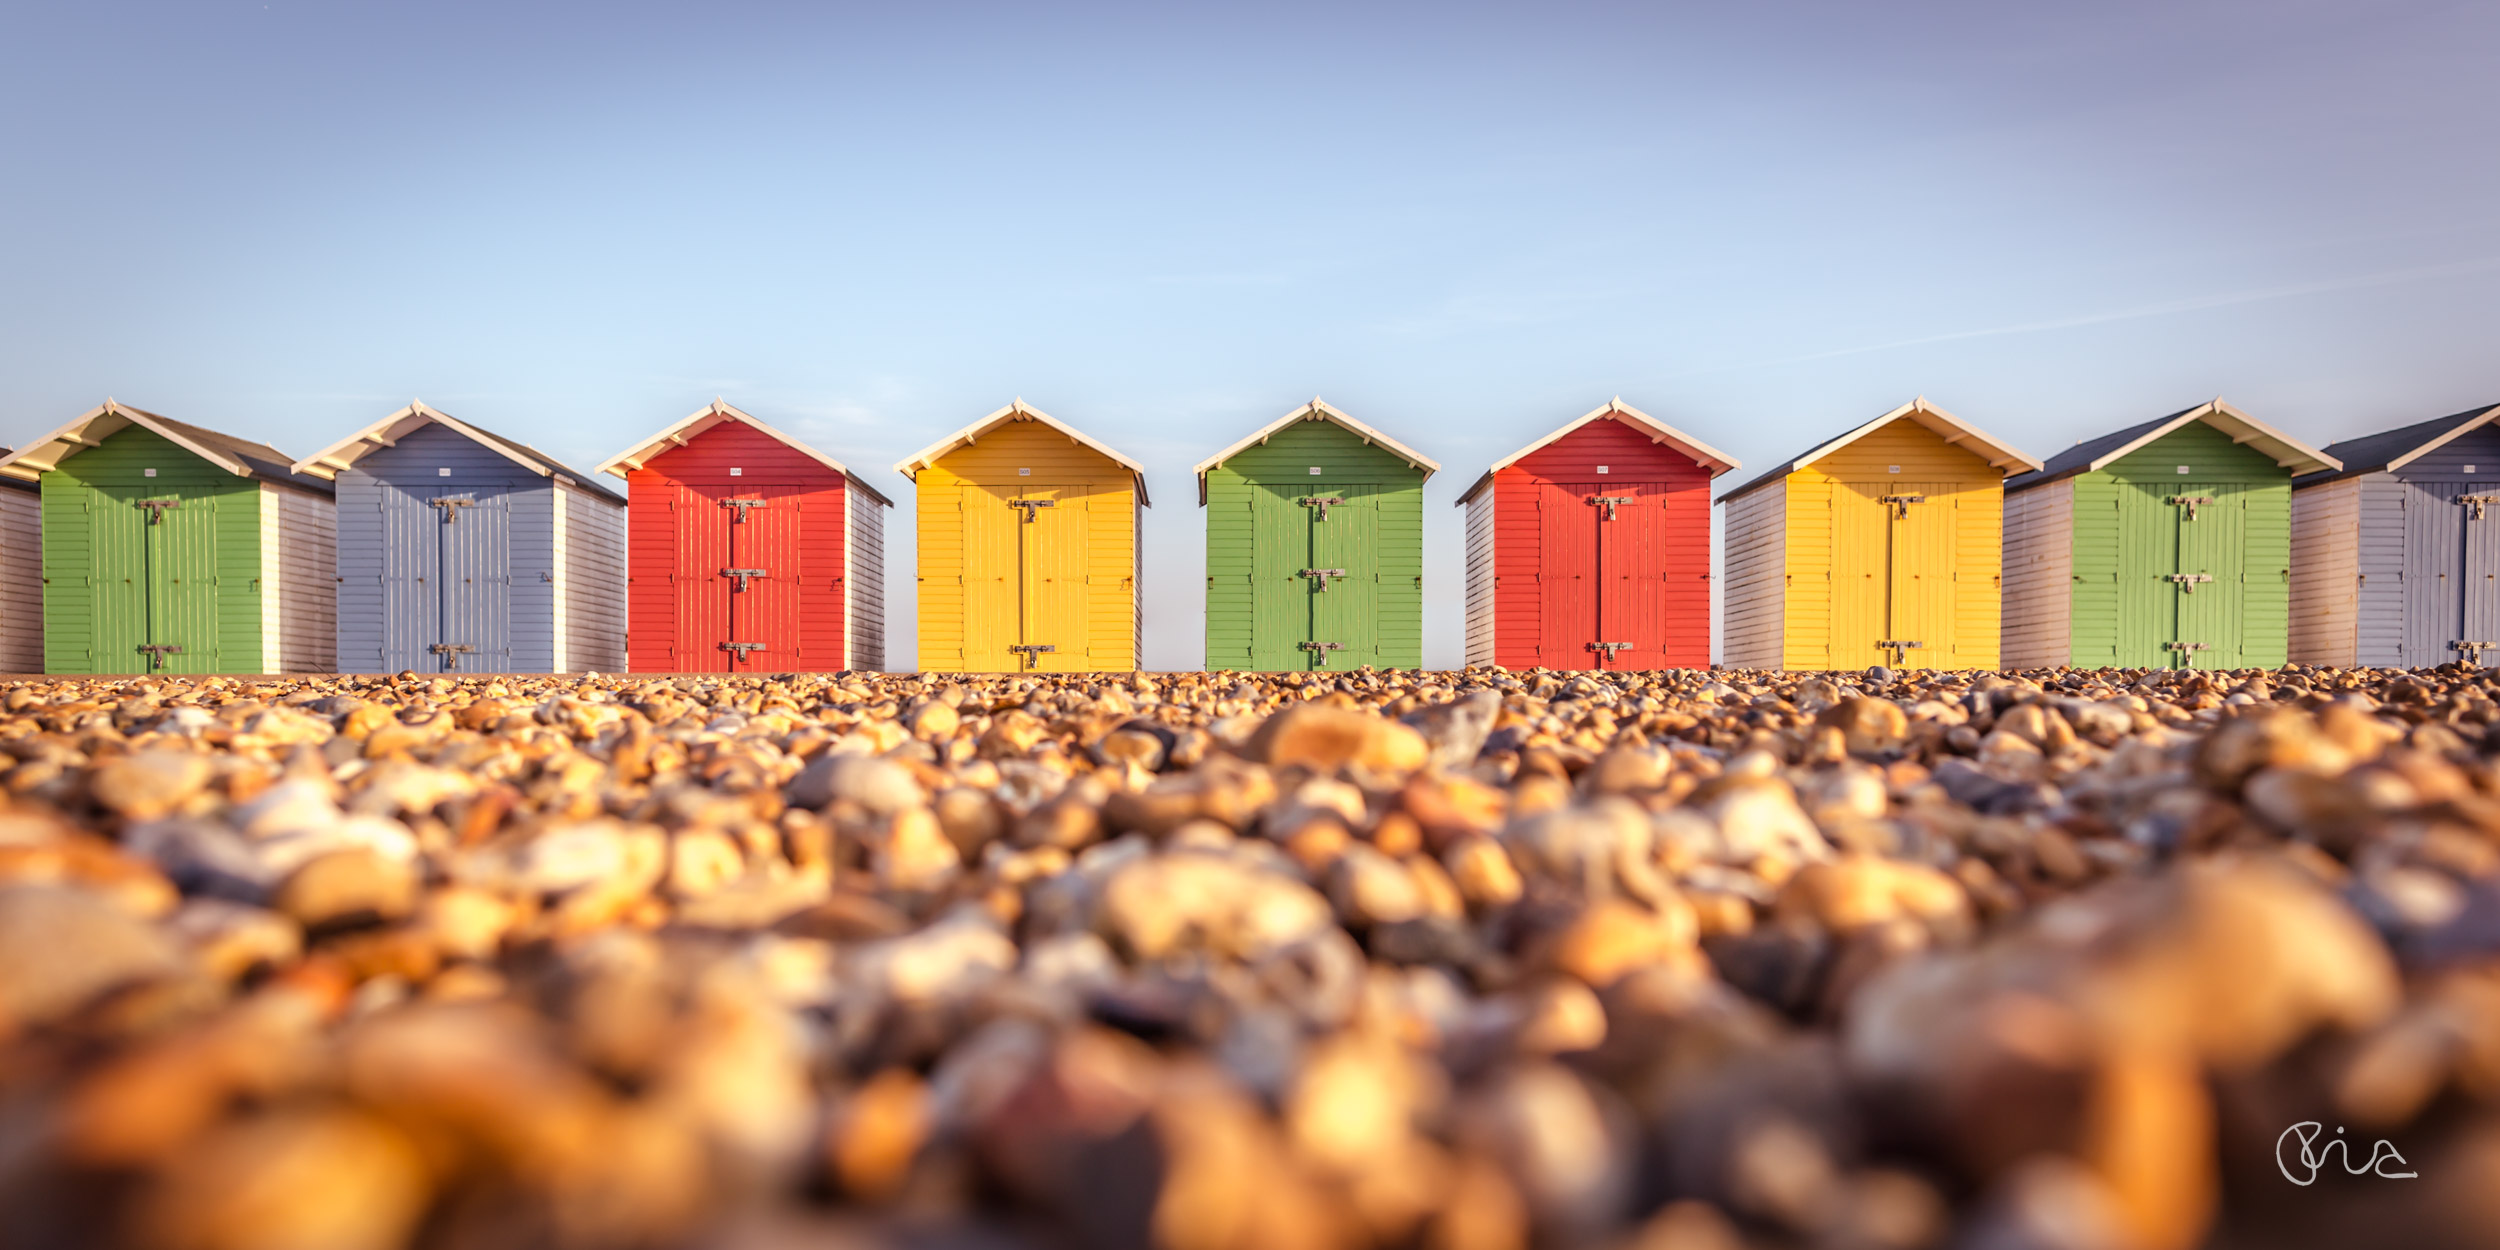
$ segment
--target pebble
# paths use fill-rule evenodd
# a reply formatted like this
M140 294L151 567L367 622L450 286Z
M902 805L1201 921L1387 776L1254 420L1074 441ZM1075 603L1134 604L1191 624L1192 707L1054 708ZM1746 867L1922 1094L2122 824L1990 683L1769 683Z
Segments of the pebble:
M104 992L177 971L182 964L176 944L159 929L84 890L42 886L0 887L0 1030L48 1023L78 1008Z
M415 908L420 884L409 864L360 848L332 852L310 859L281 882L273 897L273 907L309 931L348 924L383 922L406 918Z
M96 803L130 820L147 820L166 815L197 794L209 783L215 768L209 756L188 751L144 750L107 763L95 771L88 784Z

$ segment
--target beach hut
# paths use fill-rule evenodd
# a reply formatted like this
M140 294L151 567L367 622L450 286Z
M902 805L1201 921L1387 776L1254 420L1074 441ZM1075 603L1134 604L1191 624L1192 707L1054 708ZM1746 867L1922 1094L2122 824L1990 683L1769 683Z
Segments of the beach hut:
M0 474L0 673L40 673L43 668L42 574L41 555L41 495L38 483ZM0 459L5 459L12 449L0 448Z
M433 409L420 399L293 466L294 471L333 482L337 501L337 661L342 671L550 673L624 669L625 499L534 448L494 435Z
M0 461L0 475L39 483L43 510L44 669L56 674L326 672L335 669L334 507L330 482L292 471L289 457L271 447L196 427L109 400Z
M1206 509L1206 664L1209 668L1263 671L1421 667L1422 487L1438 464L1316 398L1194 466L1201 504Z
M2335 461L2218 399L2080 443L2006 483L2005 660L2009 667L2237 668L2278 666L2285 662L2291 574L2290 515L2293 476L2335 467Z
M628 481L628 659L632 670L653 672L769 672L803 670L878 670L884 667L883 512L892 501L838 461L718 399L598 467Z
M2500 506L2500 406L2486 406L2325 447L2324 456L2340 465L2295 479L2291 498L2292 592L2290 659L2305 663L2344 666L2432 666L2453 661L2488 663L2500 647Z
M1711 482L1739 462L1616 398L1493 464L1456 502L1466 509L1466 664L1523 668L1635 670L1707 666L1710 662Z
M2002 484L2007 474L2041 467L2038 462L1921 397L1787 461L1726 495L1722 661L1737 668L1848 669L1878 665L1940 669L1995 668L1999 662Z
M917 487L919 668L935 672L1134 670L1137 666L1140 619L1136 579L1140 510L1149 503L1141 465L1018 399L896 465Z

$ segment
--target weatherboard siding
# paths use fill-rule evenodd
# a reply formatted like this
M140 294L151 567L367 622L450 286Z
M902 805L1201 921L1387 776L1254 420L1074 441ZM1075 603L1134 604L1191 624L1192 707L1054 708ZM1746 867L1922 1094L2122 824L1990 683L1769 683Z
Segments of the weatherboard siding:
M2343 667L2356 664L2360 605L2360 548L2361 510L2365 475L2293 491L2292 524L2293 565L2288 655L2292 662Z
M265 554L264 563L273 566L278 589L273 635L277 639L275 664L265 664L265 672L326 673L339 671L337 651L337 510L333 498L272 483L263 483L263 505L273 520L277 548L273 558Z
M35 485L12 482L0 484L0 672L31 673L43 671L44 608L42 542L42 495Z
M1465 509L1466 584L1465 589L1466 629L1464 663L1470 667L1496 664L1497 634L1495 612L1497 581L1493 535L1499 492L1489 486L1468 499Z
M561 581L555 591L565 611L560 637L565 647L555 672L618 672L626 668L625 631L626 524L624 508L615 501L576 486L558 484L551 497L561 502Z
M1774 668L1782 664L1788 578L1786 567L1785 481L1775 482L1728 501L1724 528L1721 664L1741 668Z
M885 573L883 528L886 506L855 481L848 485L848 541L846 589L848 651L846 668L865 671L880 671L885 667L886 629Z
M2009 493L2004 502L2003 660L2011 668L2057 667L2070 663L2074 573L2074 482L2069 478L2025 491Z

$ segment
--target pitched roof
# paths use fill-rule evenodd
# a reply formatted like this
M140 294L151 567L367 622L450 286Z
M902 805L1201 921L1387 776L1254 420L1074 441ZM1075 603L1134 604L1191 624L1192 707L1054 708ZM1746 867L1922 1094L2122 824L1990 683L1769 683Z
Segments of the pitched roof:
M1387 435L1354 419L1316 397L1194 466L1201 506L1207 502L1207 477L1210 471L1251 446L1264 443L1276 433L1288 426L1303 421L1327 421L1345 429L1367 443L1378 445L1423 472L1425 481L1440 469L1438 463L1409 448Z
M1029 406L1019 398L894 465L895 471L916 481L918 472L958 447L972 444L981 436L1000 426L1023 421L1038 422L1065 435L1074 441L1112 460L1132 473L1137 500L1141 506L1150 506L1142 465L1100 442Z
M2232 437L2234 442L2252 446L2295 475L2337 467L2337 460L2276 430L2217 398L2193 407L2085 441L2060 452L2038 469L2007 480L2008 491L2019 491L2086 472L2097 471L2194 421L2202 421Z
M412 400L410 404L326 449L293 464L294 471L331 480L369 454L390 447L428 425L438 425L473 440L541 476L578 486L616 503L625 503L625 498L536 449L470 425L430 407L421 400Z
M293 471L290 456L268 445L226 435L121 404L109 397L103 404L0 460L0 473L26 481L38 480L41 474L58 468L63 461L133 425L148 429L194 455L237 476L287 484L325 494L335 493L329 481Z
M2340 469L2316 472L2295 480L2296 489L2369 473L2397 469L2473 430L2500 418L2500 404L2471 409L2387 431L2328 444L2323 450L2326 455L2341 462Z
M879 503L891 507L893 502L858 474L835 459L717 398L710 404L603 462L596 471L622 477L662 454L680 447L725 421L734 421L752 428L849 479Z
M1949 413L1933 406L1921 396L1775 467L1769 471L1720 497L1721 502L1740 496L1805 467L1898 420L1911 420L1937 434L1950 444L1965 447L2002 472L2018 467L2037 471L2041 463Z
M1620 396L1564 425L1491 465L1454 503L1461 507L1491 483L1496 474L1597 419L1613 419L1646 432L1653 442L1666 444L1709 469L1712 479L1741 466L1739 461L1621 401Z

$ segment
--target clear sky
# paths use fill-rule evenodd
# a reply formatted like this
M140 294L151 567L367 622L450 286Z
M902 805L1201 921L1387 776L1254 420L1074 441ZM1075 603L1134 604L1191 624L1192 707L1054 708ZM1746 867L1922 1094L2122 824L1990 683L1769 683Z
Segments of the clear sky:
M2038 454L2217 395L2317 443L2499 400L2500 6L2484 3L2249 3L1368 6L575 5L21 1L0 14L0 439L17 444L110 396L304 455L416 397L585 467L719 395L816 443L907 503L893 461L1018 396L1149 464L1145 662L1164 669L1202 662L1202 527L1188 466L1315 394L1442 461L1428 494L1426 662L1461 658L1459 517L1447 504L1491 461L1617 394L1745 461L1724 486L1918 394ZM889 524L895 666L912 661L909 512Z

